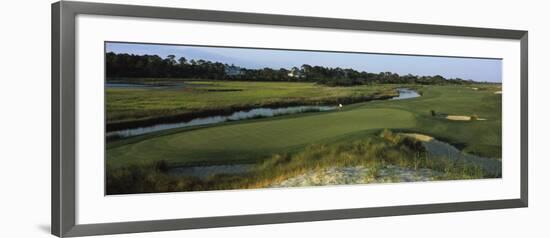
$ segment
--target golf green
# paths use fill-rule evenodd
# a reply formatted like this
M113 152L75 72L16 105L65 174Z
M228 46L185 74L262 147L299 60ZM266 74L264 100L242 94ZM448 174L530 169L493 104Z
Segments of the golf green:
M202 163L218 163L244 161L251 161L265 158L275 153L282 153L303 147L309 144L342 136L346 134L375 129L390 128L411 128L415 126L415 117L410 111L395 109L377 109L355 108L351 110L340 110L322 113L313 113L296 116L282 117L239 122L163 135L142 140L135 143L130 143L112 148L107 151L109 166L116 166L126 165L136 162L148 162L162 160L175 164Z

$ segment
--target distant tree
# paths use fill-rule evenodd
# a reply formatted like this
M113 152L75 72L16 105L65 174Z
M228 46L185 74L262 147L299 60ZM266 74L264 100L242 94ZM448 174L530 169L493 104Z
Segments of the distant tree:
M440 75L430 76L420 76L409 74L401 76L395 73L389 72L374 73L339 67L334 68L304 64L299 67L292 67L290 70L282 68L278 69L267 68L257 69L249 69L238 67L234 65L229 65L218 62L213 62L202 59L192 59L188 61L185 57L180 57L177 61L175 55L171 54L164 59L157 55L138 55L122 53L118 54L111 52L106 52L106 71L107 77L144 78L142 77L155 78L164 78L168 77L213 79L220 80L224 79L231 80L270 81L300 81L313 82L329 86L343 86L368 85L377 83L398 84L468 84L475 83L471 80L464 80L459 78L447 79ZM240 69L238 74L227 75L225 71L227 67L236 67ZM292 72L293 76L288 75Z
M167 63L171 65L175 65L176 64L175 55L168 55L166 59L165 59Z
M184 65L187 64L187 59L184 57L180 57L178 60L178 61L181 67L182 66Z

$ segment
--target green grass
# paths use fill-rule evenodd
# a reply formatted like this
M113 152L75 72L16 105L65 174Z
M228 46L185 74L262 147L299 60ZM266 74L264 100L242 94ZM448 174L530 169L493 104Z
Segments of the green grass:
M107 121L111 122L136 120L208 110L224 109L232 107L257 107L277 103L291 103L295 102L309 104L342 98L348 98L369 96L375 93L393 91L394 85L361 86L355 87L329 87L310 83L272 82L246 82L224 81L186 81L183 87L173 87L156 89L146 88L106 88L107 114ZM180 81L172 81L172 83L183 83Z
M424 96L415 99L379 101L355 104L334 112L314 113L229 123L205 128L158 133L142 137L124 140L110 145L107 151L108 163L113 166L125 165L132 162L165 160L175 165L199 163L208 164L216 163L254 161L282 151L294 151L316 142L341 140L346 137L352 138L356 134L366 131L385 128L398 129L428 134L464 149L464 151L489 157L500 158L501 142L500 122L501 124L500 96L489 91L476 91L464 86L428 86L420 89ZM470 115L475 114L487 121L451 121L431 115L430 110L442 113L457 115ZM270 85L279 83L266 83Z
M410 152L383 142L369 143L369 147L382 150L377 156L359 154L352 145L378 137L377 133L386 128L396 132L415 132L429 135L451 144L465 152L497 159L501 157L501 95L493 93L500 90L499 85L451 86L431 86L404 85L421 91L422 96L415 99L375 101L345 105L343 109L329 112L316 112L250 120L228 122L210 126L176 129L108 142L107 147L107 174L113 184L127 183L128 177L144 176L134 191L179 191L242 188L259 186L277 177L286 177L317 167L320 163L313 163L315 155L320 158L327 158L321 165L354 163L370 158L409 167ZM222 108L237 105L261 105L270 102L296 100L301 102L373 94L394 89L398 85L382 85L341 88L330 88L307 83L227 82L196 82L190 84L202 84L191 89L108 89L107 94L107 117L131 119L156 114L160 115L218 107ZM204 181L196 178L170 176L151 166L162 161L168 167L199 164L220 164L253 163L265 167L260 174L221 176ZM439 179L487 177L478 168L455 163L448 160L439 160L439 162L424 162L423 167L445 172ZM474 116L487 120L451 121L440 115L459 115ZM274 166L282 161L295 161L282 167ZM341 156L355 154L351 162ZM120 113L113 117L112 112Z
M364 108L387 108L398 109L410 112L415 115L416 125L413 131L430 135L436 138L450 143L466 152L492 158L501 158L501 142L502 138L501 129L501 95L493 92L500 90L495 86L488 86L482 85L477 87L486 89L484 90L472 90L470 86L426 86L420 89L424 96L408 100L388 101L380 101L364 104ZM487 120L484 121L451 121L441 117L436 117L432 116L430 110L440 114L476 116Z
M429 169L434 171L434 180L465 179L493 177L493 174L488 174L475 164L443 158L428 158L421 142L409 137L398 135L389 131L385 130L379 135L372 134L363 139L331 144L311 144L295 154L279 153L274 155L253 167L249 172L238 174L220 174L201 179L189 176L170 174L166 173L166 166L163 160L153 163L136 163L120 168L108 167L107 180L107 194L114 194L182 191L196 191L230 189L257 188L268 187L290 178L310 171L333 167L339 167L362 166L368 168L367 181L376 181L381 178L380 171L391 165L396 165L401 168L414 169ZM385 181L393 178L384 176Z
M367 108L323 113L312 113L306 116L263 119L249 122L236 123L188 131L145 139L138 142L112 147L107 151L108 163L112 166L126 165L131 162L164 160L174 165L178 165L203 162L208 164L217 163L252 161L265 158L275 153L300 149L312 143L330 140L354 133L383 128L412 128L416 124L413 114L407 111L391 109L365 109Z

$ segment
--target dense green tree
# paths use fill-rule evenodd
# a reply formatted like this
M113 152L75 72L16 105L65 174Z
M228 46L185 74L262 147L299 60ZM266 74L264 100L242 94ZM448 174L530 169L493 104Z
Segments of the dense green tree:
M270 68L254 69L248 69L226 64L199 59L192 59L188 61L185 57L180 57L177 61L175 55L171 54L164 59L157 55L146 55L118 54L109 51L106 55L106 73L108 78L122 77L127 78L186 78L203 79L257 81L275 81L314 82L330 86L350 86L379 83L400 84L468 84L474 82L470 80L464 80L459 78L447 79L440 75L430 76L419 76L410 74L402 75L390 72L371 73L363 71L359 71L349 68L314 66L306 64L288 69L274 69ZM225 69L230 69L230 74Z

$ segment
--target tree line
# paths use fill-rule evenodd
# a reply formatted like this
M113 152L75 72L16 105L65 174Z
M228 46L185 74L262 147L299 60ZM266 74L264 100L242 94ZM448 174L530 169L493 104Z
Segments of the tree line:
M169 55L165 58L155 55L118 54L110 52L106 54L106 74L108 78L124 77L125 78L199 78L220 80L225 78L225 65L221 63L202 60L187 60L184 56L176 59L175 55Z
M187 60L184 56L177 59L174 54L163 58L157 55L139 55L108 52L106 56L106 74L108 78L186 78L220 80L259 81L311 82L332 86L349 86L380 83L386 83L403 84L407 83L416 84L471 84L473 80L465 80L458 78L445 78L439 75L431 76L421 76L409 74L405 75L389 72L371 73L348 68L313 66L305 64L298 68L287 69L283 68L277 69L268 68L258 69L248 69L222 63L203 60Z

